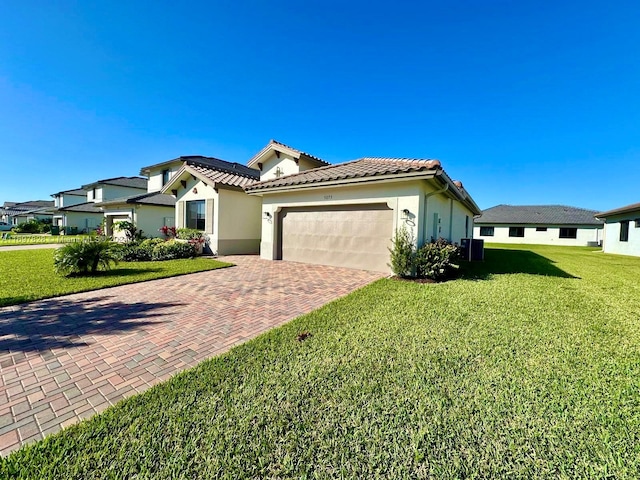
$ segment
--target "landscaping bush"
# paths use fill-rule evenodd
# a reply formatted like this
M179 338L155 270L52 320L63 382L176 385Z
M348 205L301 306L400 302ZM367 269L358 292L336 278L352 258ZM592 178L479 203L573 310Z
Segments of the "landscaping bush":
M105 270L109 270L112 263L117 263L116 249L113 243L109 241L98 241L89 240L85 241L71 243L57 249L54 255L54 268L56 272L61 275L81 275L94 274L100 269Z
M176 230L176 238L186 240L198 240L204 236L202 231L195 229L185 228L181 228Z
M445 280L454 276L460 265L456 263L460 258L460 247L452 244L441 238L434 242L426 244L419 248L415 256L415 267L418 278L426 278L438 281Z
M392 241L393 247L389 249L390 253L390 266L394 274L401 277L410 277L414 276L415 268L414 269L415 259L415 249L412 235L403 225L396 233Z
M196 256L196 249L193 244L186 242L179 242L174 240L170 240L158 244L153 247L152 256L152 260L158 261L185 258L190 258Z
M41 233L41 229L43 226L42 222L37 220L33 219L13 227L13 231L17 233Z
M159 244L164 243L164 240L159 238L153 238L151 239L147 239L141 242L139 241L133 241L118 245L117 256L119 260L129 262L144 261L148 261L152 260L154 247Z
M142 230L138 230L132 222L125 220L122 221L114 222L113 227L114 231L121 231L125 233L126 239L128 241L136 240L140 240L144 237L144 233Z

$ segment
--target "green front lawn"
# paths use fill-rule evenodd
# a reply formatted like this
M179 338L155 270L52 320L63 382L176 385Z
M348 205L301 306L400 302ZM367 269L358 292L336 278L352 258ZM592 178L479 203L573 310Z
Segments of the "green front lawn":
M155 262L121 262L110 270L91 277L63 277L55 274L53 268L54 249L36 249L30 250L0 251L0 306L6 306L45 298L121 285L203 271L229 266L230 264L206 258L201 258Z
M488 250L485 264L474 264L468 278L441 284L420 284L386 278L253 340L122 403L100 415L0 460L0 476L31 478L571 478L640 478L640 258L609 256L582 247L503 247ZM295 339L302 331L313 334L302 342Z

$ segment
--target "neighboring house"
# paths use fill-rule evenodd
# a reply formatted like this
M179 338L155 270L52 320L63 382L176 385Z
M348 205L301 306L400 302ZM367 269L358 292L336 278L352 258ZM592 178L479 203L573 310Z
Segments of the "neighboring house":
M52 209L54 206L54 201L38 200L33 201L21 202L4 202L3 208L0 208L0 220L14 226L34 219L41 220L52 219Z
M604 228L603 251L607 253L637 256L640 256L640 202L604 212L597 213L596 217L604 221Z
M131 221L136 223L138 214L136 203L127 203L127 199L139 196L144 196L147 192L147 179L139 177L117 177L101 180L81 186L86 191L87 197L87 203L93 203L94 207L99 208L102 213L100 221L105 220L105 235L112 235L116 238L124 233L113 231L113 223L121 220ZM90 204L85 208L91 208Z
M598 246L602 239L603 222L593 218L596 211L561 205L541 205L533 206L499 205L483 211L481 216L475 218L474 238L483 239L487 242L500 243L540 244L574 246Z
M97 226L101 224L104 214L94 201L87 201L88 193L85 189L73 189L59 192L52 195L56 207L53 216L53 224L65 229L77 229L78 232L88 232L96 229Z
M175 200L175 227L180 228L193 228L203 231L209 238L209 247L211 251L220 255L233 254L252 254L260 252L260 230L261 202L259 198L248 196L242 188L259 180L260 171L245 166L210 157L190 156L177 159L160 165L163 175L167 180L162 188L162 193L171 194ZM176 170L172 162L180 161L181 165ZM154 185L159 184L156 178Z
M287 260L389 272L389 248L396 230L404 226L411 232L418 246L441 237L454 243L472 236L473 217L481 211L460 183L452 181L442 168L439 160L367 157L333 166L315 157L277 142L272 141L248 162L249 166L258 166L262 172L259 183L250 184L244 188L251 195L262 199L262 228L260 252L262 258L273 260Z

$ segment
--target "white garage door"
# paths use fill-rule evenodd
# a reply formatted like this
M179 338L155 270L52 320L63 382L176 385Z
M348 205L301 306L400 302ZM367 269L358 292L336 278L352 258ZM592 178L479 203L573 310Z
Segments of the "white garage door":
M388 248L391 244L393 233L393 211L385 204L353 205L325 207L283 209L281 216L281 258L285 260L309 263L388 272L389 254Z

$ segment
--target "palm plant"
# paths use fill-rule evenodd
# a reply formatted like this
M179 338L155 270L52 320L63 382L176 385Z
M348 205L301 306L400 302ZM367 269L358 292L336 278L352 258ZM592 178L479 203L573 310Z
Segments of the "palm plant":
M54 268L56 272L61 275L83 275L94 274L99 270L110 270L112 262L117 264L117 261L115 245L110 241L106 240L88 240L86 241L71 243L57 249L54 255Z

